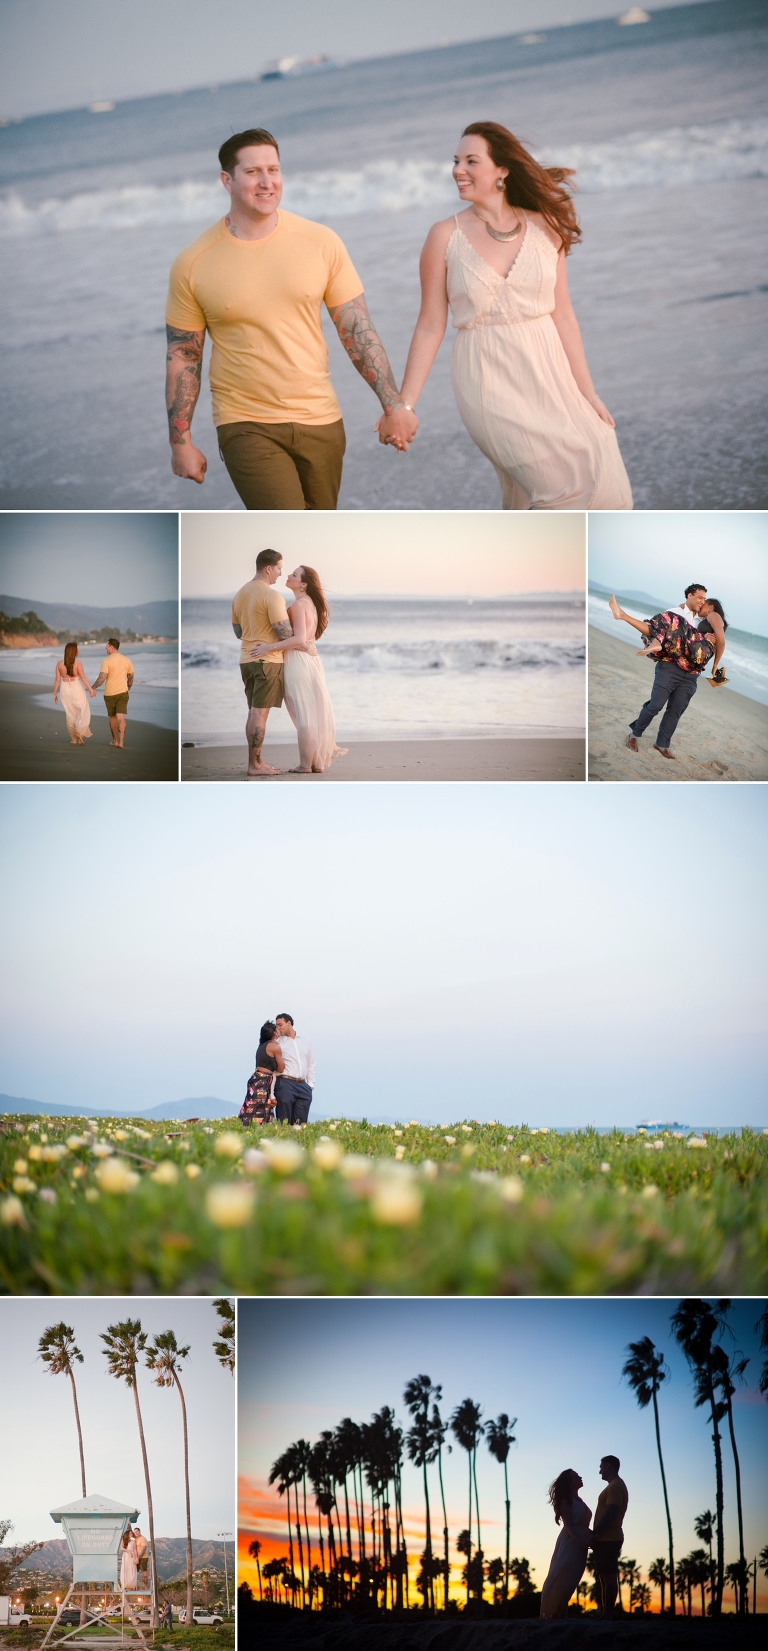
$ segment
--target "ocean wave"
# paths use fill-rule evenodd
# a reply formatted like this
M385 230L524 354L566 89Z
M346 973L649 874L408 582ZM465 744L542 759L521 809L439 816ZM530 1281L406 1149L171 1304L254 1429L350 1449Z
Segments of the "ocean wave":
M537 153L541 162L574 167L579 193L600 193L629 188L660 188L768 176L768 120L734 120L634 134L604 144L577 144ZM0 200L0 238L38 233L57 234L89 229L126 230L157 223L205 224L221 215L227 200L220 182L188 180L167 186L137 185L109 190L82 191L63 199L53 198L31 205L13 191ZM338 218L363 213L397 213L416 207L451 208L457 199L451 175L451 162L383 160L354 170L326 170L286 176L283 206L311 219Z
M585 644L574 639L560 644L539 639L521 642L475 641L364 643L323 643L321 653L325 667L330 674L337 671L370 673L442 671L463 674L486 670L500 672L526 670L564 671L584 666ZM232 649L211 645L203 645L181 652L183 670L207 669L232 671L234 663Z

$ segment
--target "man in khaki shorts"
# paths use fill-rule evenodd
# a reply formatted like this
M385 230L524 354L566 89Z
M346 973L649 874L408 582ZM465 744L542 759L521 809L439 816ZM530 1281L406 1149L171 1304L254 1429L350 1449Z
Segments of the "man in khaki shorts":
M94 689L105 683L104 699L112 734L111 746L123 749L125 734L130 690L134 681L134 670L131 660L119 653L120 639L110 638L107 643L107 657L102 661L98 678L92 685Z
M228 139L220 148L221 181L232 199L228 214L179 254L172 267L166 313L168 343L166 393L173 473L202 484L207 466L205 455L192 444L191 423L199 392L206 329L212 337L210 379L220 454L246 509L331 510L337 507L346 439L340 410L330 379L328 355L322 329L322 304L326 305L346 352L382 404L379 441L406 450L419 424L400 396L385 352L370 318L360 279L340 238L328 227L281 210L282 183L278 145L268 130L251 128Z
M267 548L257 555L255 577L237 592L232 603L232 627L241 644L240 667L248 708L246 727L249 778L275 776L281 771L263 762L262 749L269 710L283 703L283 656L278 644L292 635L285 599L274 587L282 572L282 554ZM252 659L251 652L259 643L278 643L273 652L257 660Z
M628 1489L619 1475L620 1461L617 1456L609 1455L602 1458L599 1467L600 1476L607 1484L598 1499L593 1522L590 1545L592 1549L595 1574L600 1592L599 1618L612 1618L619 1587L618 1569L623 1540L623 1521L628 1505Z

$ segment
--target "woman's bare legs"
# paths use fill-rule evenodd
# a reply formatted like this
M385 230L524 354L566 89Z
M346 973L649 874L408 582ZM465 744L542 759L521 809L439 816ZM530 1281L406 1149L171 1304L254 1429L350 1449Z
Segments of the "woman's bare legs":
M612 595L609 600L609 605L614 618L625 622L646 636L650 635L650 627L648 622L641 621L629 615L622 610L617 601L615 595Z
M657 654L661 652L662 644L659 639L655 639L649 646L643 649L637 650L637 656L645 656L653 654Z

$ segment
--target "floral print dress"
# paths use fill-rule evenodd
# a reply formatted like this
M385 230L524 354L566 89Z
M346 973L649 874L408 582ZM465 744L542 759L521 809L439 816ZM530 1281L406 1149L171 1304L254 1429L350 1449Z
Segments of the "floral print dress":
M695 628L681 615L672 610L655 615L648 621L650 633L649 641L658 640L662 645L660 654L651 655L651 659L673 660L682 670L700 675L714 655L715 647L700 631Z

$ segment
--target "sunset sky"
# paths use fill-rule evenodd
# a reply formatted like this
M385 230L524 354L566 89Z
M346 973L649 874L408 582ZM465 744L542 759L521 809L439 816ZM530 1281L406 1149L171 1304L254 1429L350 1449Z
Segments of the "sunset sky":
M522 515L519 519L502 512L402 512L338 513L263 511L257 524L247 514L183 514L181 535L182 597L230 595L254 574L256 553L265 547L281 551L285 575L303 560L316 568L327 591L334 594L502 594L585 589L584 519L579 513Z
M272 1460L299 1436L312 1441L347 1415L362 1423L385 1403L395 1408L400 1426L410 1424L401 1394L408 1378L424 1372L443 1387L443 1417L468 1395L481 1405L485 1419L503 1412L518 1419L509 1464L512 1555L528 1557L540 1588L557 1536L546 1487L565 1466L575 1467L585 1481L582 1496L593 1510L602 1484L596 1470L604 1452L617 1453L630 1496L623 1554L636 1558L643 1570L667 1547L664 1512L651 1409L642 1411L621 1375L627 1343L649 1334L668 1362L672 1376L660 1395L661 1428L677 1557L700 1545L693 1528L694 1517L715 1503L714 1462L705 1411L695 1409L688 1367L671 1333L672 1300L462 1299L452 1300L249 1300L239 1305L240 1347L239 1405L240 1573L257 1588L255 1567L246 1550L254 1534L263 1540L262 1560L287 1552L285 1503L267 1484ZM761 1361L754 1325L763 1304L758 1300L737 1302L732 1313L735 1345L750 1357L746 1384L734 1400L735 1426L742 1470L746 1549L750 1559L765 1543L764 1487L768 1470L768 1406L756 1390ZM478 1482L484 1552L488 1558L504 1552L504 1473L483 1443L478 1454ZM456 1589L460 1590L456 1535L467 1522L467 1455L456 1444L444 1459L444 1478ZM424 1544L422 1476L406 1459L403 1478L406 1537L413 1557ZM733 1460L724 1423L726 1563L738 1556ZM437 1471L429 1470L434 1527L441 1545L442 1529ZM317 1544L317 1516L310 1499L310 1535ZM759 1579L758 1610L768 1603L765 1579Z

